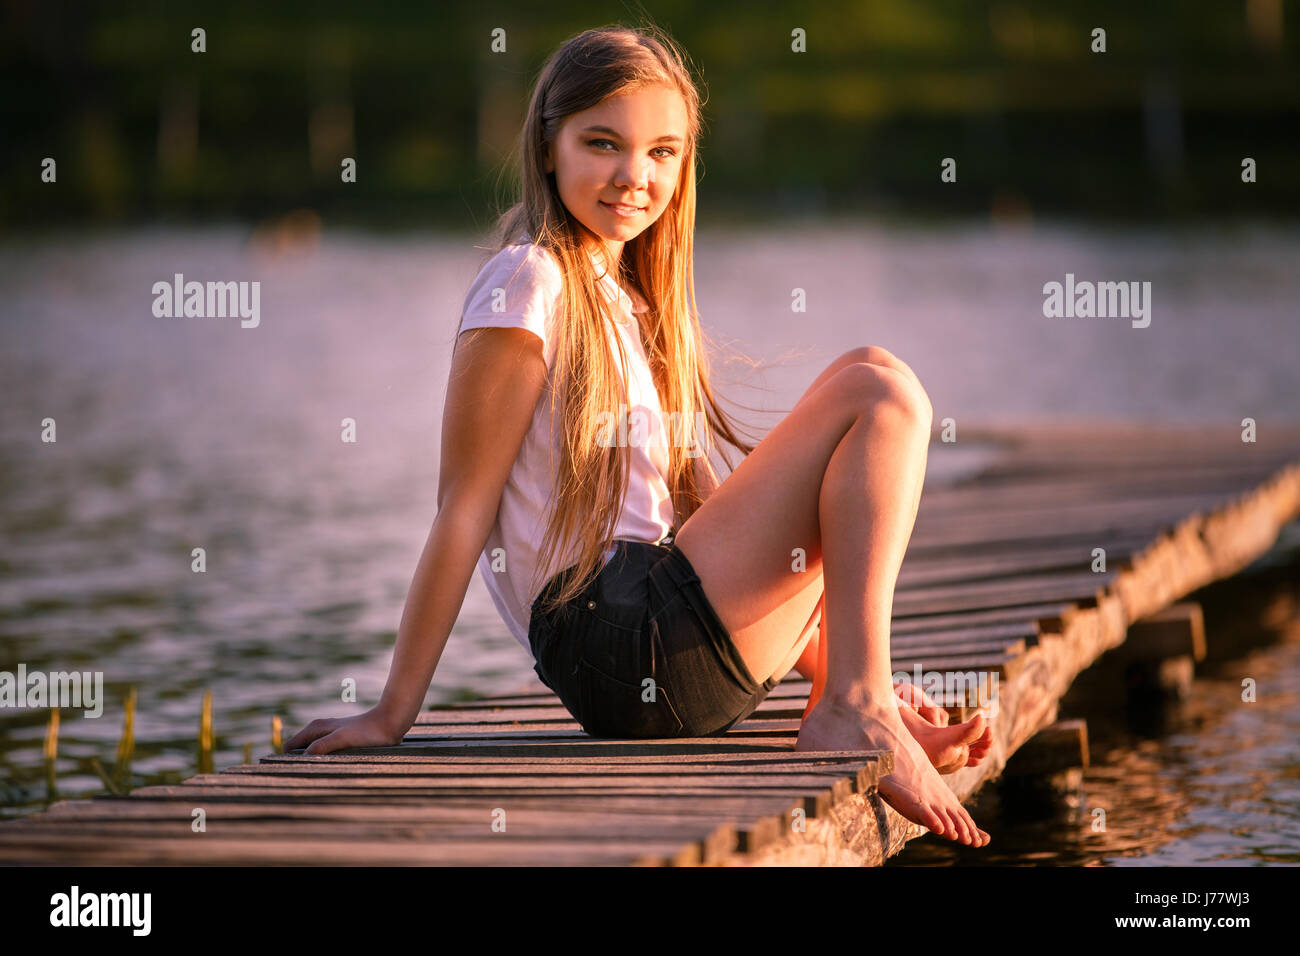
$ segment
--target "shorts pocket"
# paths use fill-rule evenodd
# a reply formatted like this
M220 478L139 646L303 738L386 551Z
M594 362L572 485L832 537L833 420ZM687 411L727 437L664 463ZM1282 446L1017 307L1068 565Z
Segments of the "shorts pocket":
M649 672L642 678L653 682L635 682L608 674L584 655L579 658L577 669L577 711L574 715L587 733L597 737L632 738L668 738L680 736L683 726L665 688L652 681Z

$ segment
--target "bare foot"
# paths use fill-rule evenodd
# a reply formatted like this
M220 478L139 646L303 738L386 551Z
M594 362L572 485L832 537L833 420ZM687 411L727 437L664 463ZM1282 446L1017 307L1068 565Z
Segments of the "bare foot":
M894 756L894 770L879 782L880 796L905 818L947 838L972 846L985 846L990 840L989 835L978 827L952 791L943 781L924 750L908 731L896 705L890 700L885 707L855 707L823 694L801 727L795 751L848 750L890 750Z
M988 753L992 742L991 730L980 713L964 723L942 726L937 726L906 703L899 701L898 711L904 725L923 749L932 764L940 774L952 773L966 766L977 766Z

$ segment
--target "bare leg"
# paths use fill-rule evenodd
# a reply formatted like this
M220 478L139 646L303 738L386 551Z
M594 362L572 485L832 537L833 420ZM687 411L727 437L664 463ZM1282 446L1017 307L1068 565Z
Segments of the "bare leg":
M882 403L857 419L838 445L825 475L819 500L826 602L826 675L823 693L802 726L796 750L887 749L894 751L895 770L880 783L880 794L908 819L968 843L982 843L986 838L943 782L921 746L905 726L893 698L889 643L893 591L915 515L898 507L897 488L911 488L929 436L915 427L916 419L894 404ZM984 732L982 717L977 715L969 731L978 737Z
M792 643L820 600L825 600L824 640L817 642L825 690L800 730L799 749L887 749L895 751L896 766L880 793L906 817L963 842L982 845L988 841L946 786L900 717L890 681L888 637L893 588L919 500L931 414L928 401L905 372L854 360L831 374L790 413L684 525L676 538L752 673L763 678L791 659ZM810 571L815 565L824 577L824 593L790 568L794 548L804 549Z

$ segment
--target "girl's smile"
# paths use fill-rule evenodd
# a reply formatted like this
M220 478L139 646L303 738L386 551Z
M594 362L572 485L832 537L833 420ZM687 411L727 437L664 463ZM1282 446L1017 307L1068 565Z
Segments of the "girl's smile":
M612 205L602 201L602 205L611 210L617 215L627 218L641 213L647 207L623 204Z

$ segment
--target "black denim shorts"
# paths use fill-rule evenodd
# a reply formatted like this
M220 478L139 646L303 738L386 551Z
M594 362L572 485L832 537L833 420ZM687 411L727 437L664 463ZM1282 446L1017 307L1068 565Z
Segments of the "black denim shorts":
M705 595L698 576L669 535L660 544L615 538L615 553L582 593L549 613L541 613L541 600L556 591L571 568L550 579L534 602L528 634L537 674L590 736L620 738L660 738L714 736L723 733L750 715L769 693L777 680L756 681Z

